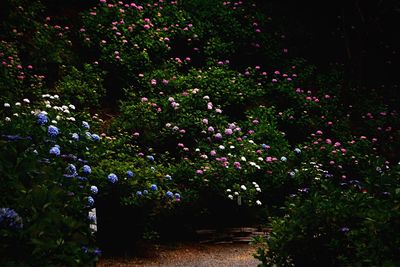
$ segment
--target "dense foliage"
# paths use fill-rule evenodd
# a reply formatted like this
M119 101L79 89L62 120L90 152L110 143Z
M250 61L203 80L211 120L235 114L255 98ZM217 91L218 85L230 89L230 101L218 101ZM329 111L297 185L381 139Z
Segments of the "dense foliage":
M400 122L397 96L387 97L374 90L348 85L342 65L336 64L323 72L304 59L292 57L282 41L284 34L267 12L254 1L148 1L132 2L101 0L97 3L62 3L57 9L51 1L6 0L3 4L0 32L0 102L0 144L0 253L1 265L81 266L93 264L98 258L101 250L128 250L136 241L189 234L197 227L251 224L269 224L273 230L267 239L257 239L268 248L259 248L256 254L262 265L391 266L398 264L400 239L392 230L399 228L399 175ZM92 213L95 206L98 218ZM98 232L93 229L97 220Z

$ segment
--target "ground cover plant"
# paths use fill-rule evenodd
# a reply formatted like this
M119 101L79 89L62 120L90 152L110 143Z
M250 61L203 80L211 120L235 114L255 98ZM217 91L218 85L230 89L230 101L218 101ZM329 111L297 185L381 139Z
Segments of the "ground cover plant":
M55 4L51 1L6 0L0 6L0 102L0 183L0 264L6 266L87 266L96 262L101 254L125 253L150 240L175 240L190 236L199 227L221 227L251 225L272 227L269 237L254 240L262 245L254 254L262 266L306 266L315 265L338 266L396 266L399 262L399 236L392 231L399 228L399 159L400 138L399 97L389 89L380 91L348 78L347 68L339 62L321 69L292 52L283 30L289 30L274 20L273 6L257 1L124 1L106 0Z

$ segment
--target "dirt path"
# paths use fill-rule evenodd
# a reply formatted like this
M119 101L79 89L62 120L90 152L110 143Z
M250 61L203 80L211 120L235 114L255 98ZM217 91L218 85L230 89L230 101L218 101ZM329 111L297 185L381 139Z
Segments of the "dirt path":
M184 244L173 247L167 247L163 246L155 249L153 257L147 258L130 258L102 259L97 266L99 267L114 266L128 267L138 266L155 267L159 266L168 267L218 267L222 266L235 267L256 267L260 262L253 258L252 254L255 253L255 247L247 244Z

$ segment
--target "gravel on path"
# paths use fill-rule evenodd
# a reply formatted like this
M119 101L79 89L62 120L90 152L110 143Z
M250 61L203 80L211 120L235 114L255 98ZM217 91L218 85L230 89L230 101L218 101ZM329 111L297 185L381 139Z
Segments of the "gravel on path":
M232 244L181 244L173 247L159 246L152 251L152 257L146 258L135 257L129 258L111 258L101 259L97 266L102 267L116 266L121 267L132 267L136 266L155 267L163 266L164 267L220 267L224 266L233 267L256 267L260 262L253 257L257 247L248 244L238 243Z

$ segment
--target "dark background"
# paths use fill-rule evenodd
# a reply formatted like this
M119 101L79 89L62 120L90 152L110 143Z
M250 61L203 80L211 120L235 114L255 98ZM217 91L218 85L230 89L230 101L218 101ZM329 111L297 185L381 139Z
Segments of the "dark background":
M292 55L302 57L317 65L320 69L327 69L331 63L344 64L346 81L355 86L379 87L389 87L393 90L398 90L399 50L400 2L393 0L369 0L365 1L353 0L341 1L258 1L264 12L268 12L285 34L284 39Z

